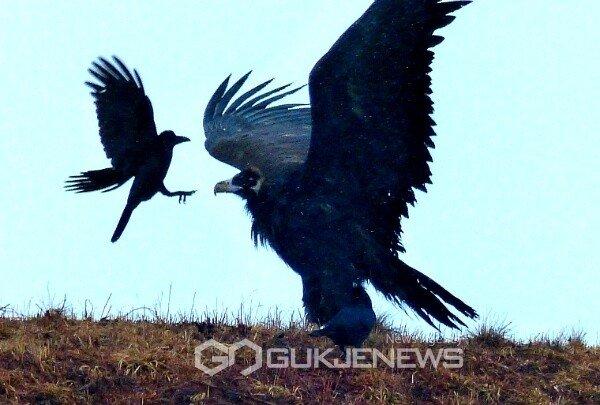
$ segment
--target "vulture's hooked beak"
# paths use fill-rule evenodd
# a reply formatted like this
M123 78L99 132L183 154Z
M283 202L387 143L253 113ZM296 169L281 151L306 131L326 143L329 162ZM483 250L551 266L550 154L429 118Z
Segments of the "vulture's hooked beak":
M176 136L175 140L175 144L181 144L179 143L189 142L190 140L189 138L180 136Z
M232 184L231 179L230 180L222 181L216 184L214 188L214 194L216 195L219 193L234 193L238 192L243 188Z

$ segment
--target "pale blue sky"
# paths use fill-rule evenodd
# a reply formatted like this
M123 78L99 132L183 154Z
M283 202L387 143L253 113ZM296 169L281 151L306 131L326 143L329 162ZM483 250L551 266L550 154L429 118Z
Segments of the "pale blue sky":
M4 1L0 10L0 142L0 263L4 280L0 285L0 305L11 304L18 308L47 300L47 289L58 299L64 295L78 308L86 298L100 308L110 293L115 310L151 305L173 285L172 310L188 311L195 291L197 307L237 308L241 302L291 311L300 308L301 286L299 278L269 250L256 250L249 241L249 220L240 201L232 196L212 196L213 185L236 171L212 159L203 148L202 112L210 95L228 72L238 76L254 68L253 83L275 76L279 82L305 83L312 66L346 28L370 5L366 0L115 2ZM600 248L598 121L600 80L600 3L595 0L568 2L561 0L479 0L459 13L456 21L443 31L447 39L437 50L433 80L438 135L432 168L435 181L404 222L405 261L437 280L485 315L512 322L512 330L521 337L575 327L586 331L591 341L600 335L600 284L598 280ZM83 82L89 78L86 70L94 57L115 54L140 72L153 103L158 130L172 129L194 141L177 148L166 183L170 189L198 189L186 206L159 195L137 209L122 239L114 246L109 241L126 199L127 187L107 194L72 195L62 191L63 179L82 170L104 168L108 163L100 146L93 103ZM376 311L392 313L397 323L429 331L424 322L416 321L379 298L375 300ZM307 102L306 91L294 97Z

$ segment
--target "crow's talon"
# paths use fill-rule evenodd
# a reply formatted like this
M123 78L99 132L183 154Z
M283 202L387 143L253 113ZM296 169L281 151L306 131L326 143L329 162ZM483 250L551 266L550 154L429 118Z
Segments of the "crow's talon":
M179 197L178 202L181 203L183 202L185 204L187 200L187 197L192 195L197 191L195 190L191 191L182 191L174 193L173 194L178 196Z

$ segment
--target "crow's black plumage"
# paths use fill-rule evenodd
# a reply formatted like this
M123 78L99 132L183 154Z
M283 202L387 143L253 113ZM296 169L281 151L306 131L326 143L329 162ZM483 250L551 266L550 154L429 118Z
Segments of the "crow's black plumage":
M316 337L324 336L333 340L344 352L347 347L359 347L368 336L376 321L376 317L372 307L371 300L363 286L355 286L352 291L350 302L338 312L321 328L311 333L311 336ZM347 327L352 324L352 328Z
M103 190L105 192L116 189L133 177L134 179L125 208L111 239L112 243L118 240L125 228L134 209L143 201L150 200L158 191L167 196L178 196L180 202L185 201L186 197L192 195L194 191L169 192L163 182L171 162L174 145L190 140L177 135L172 131L165 131L158 135L154 120L152 105L145 92L141 78L136 71L132 74L119 58L113 56L114 64L103 58L93 63L88 72L99 82L85 82L92 90L92 95L95 100L100 136L106 155L111 161L112 167L99 170L87 171L75 176L70 176L65 189L79 193Z
M373 321L370 301L363 300L358 307L354 298L368 281L389 300L408 306L435 328L434 320L454 329L465 323L445 305L451 306L469 319L477 316L474 310L428 277L404 263L397 255L405 250L401 243L401 217L408 215L407 206L415 203L414 189L425 191L431 175L428 164L431 160L428 148L433 147L432 108L429 71L433 56L431 48L443 40L433 32L455 19L449 15L470 1L406 0L377 0L340 38L312 69L309 82L311 109L295 105L269 106L275 97L240 104L237 100L226 110L227 105L246 79L246 75L227 91L227 80L217 90L205 113L206 146L212 156L243 170L232 179L215 185L215 192L232 192L244 197L253 219L252 232L256 242L268 243L289 266L301 276L304 288L303 300L308 319L326 327L319 333L329 336L339 345L356 344L367 335L354 333ZM291 138L297 140L291 147L287 146Z

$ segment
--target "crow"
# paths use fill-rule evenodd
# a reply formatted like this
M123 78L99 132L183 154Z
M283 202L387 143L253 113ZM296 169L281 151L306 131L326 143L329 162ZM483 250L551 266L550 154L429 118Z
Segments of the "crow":
M85 171L78 175L70 176L66 183L65 189L79 193L97 191L108 192L116 189L133 177L133 182L125 207L110 242L116 242L122 234L135 208L143 201L147 201L158 192L170 197L178 196L180 203L186 201L186 197L191 196L196 191L169 191L163 183L171 162L174 146L183 142L189 142L189 138L177 136L171 129L158 134L154 120L152 104L145 92L141 78L136 70L132 73L119 58L113 56L114 64L101 57L96 61L88 71L98 82L85 82L92 90L91 94L95 101L100 137L107 158L111 160L112 167L99 170Z
M370 298L364 289L359 286L354 286L352 293L352 297L348 305L344 307L320 329L309 333L313 337L319 337L323 336L328 337L336 343L344 354L347 347L360 347L365 339L368 337L376 321L376 317L372 307ZM347 325L353 325L353 328L347 328Z

